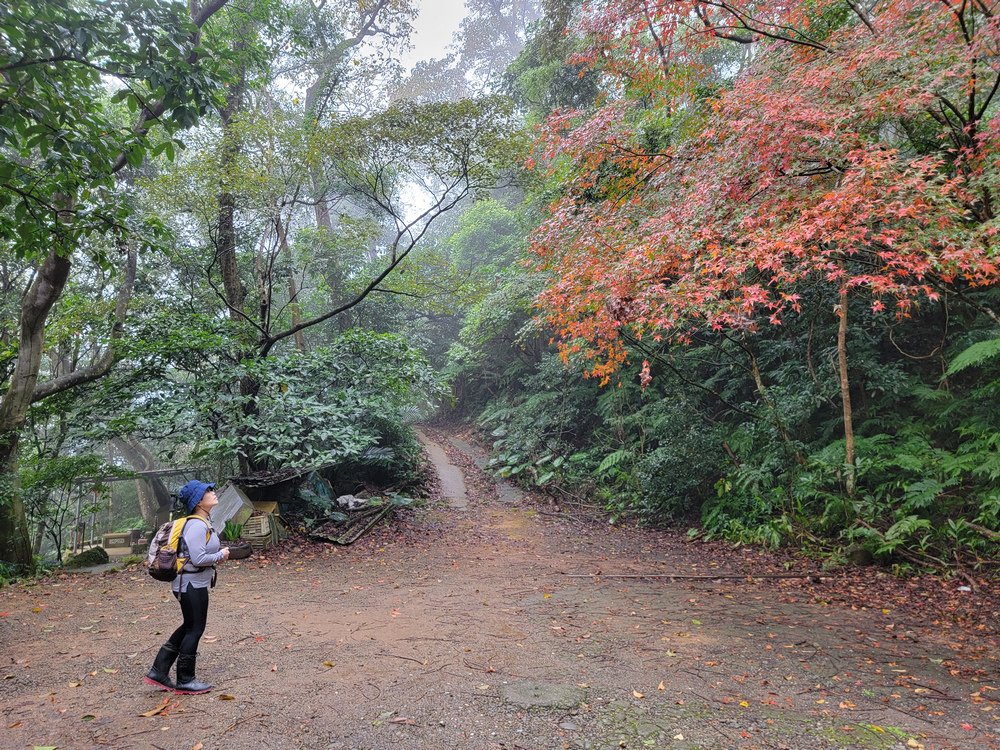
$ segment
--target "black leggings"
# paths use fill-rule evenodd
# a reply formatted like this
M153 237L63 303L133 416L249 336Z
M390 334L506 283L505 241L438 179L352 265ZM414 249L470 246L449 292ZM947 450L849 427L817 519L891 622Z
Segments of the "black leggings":
M197 588L190 585L185 592L174 595L179 599L183 616L183 622L170 637L167 642L176 648L180 654L195 654L200 640L206 628L209 598L209 587Z

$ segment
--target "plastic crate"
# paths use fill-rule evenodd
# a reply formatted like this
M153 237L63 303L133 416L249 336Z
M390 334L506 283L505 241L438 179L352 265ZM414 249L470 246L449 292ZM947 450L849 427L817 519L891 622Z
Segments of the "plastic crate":
M267 548L275 541L273 532L271 526L271 518L268 514L267 515L253 516L246 521L241 534L241 538L245 541L249 542L254 551L260 551Z

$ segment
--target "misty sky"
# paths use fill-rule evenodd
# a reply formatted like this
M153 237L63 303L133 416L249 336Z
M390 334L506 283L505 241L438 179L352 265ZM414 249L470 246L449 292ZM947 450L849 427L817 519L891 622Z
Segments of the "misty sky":
M420 60L441 57L444 53L465 14L465 0L420 0L420 14L414 24L414 33L411 39L415 48L401 58L404 64L410 66Z

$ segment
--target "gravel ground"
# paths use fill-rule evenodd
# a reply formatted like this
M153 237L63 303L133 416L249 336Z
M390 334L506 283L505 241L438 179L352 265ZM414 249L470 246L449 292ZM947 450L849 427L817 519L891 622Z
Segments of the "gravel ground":
M199 660L199 676L218 686L207 696L173 696L140 682L158 646L179 620L179 609L166 587L134 568L98 576L61 576L0 591L0 747L213 749L311 748L365 750L424 748L520 750L584 748L773 749L860 748L991 748L1000 747L1000 683L992 598L972 608L953 607L937 593L955 582L907 583L867 570L854 582L794 580L684 580L607 577L648 572L706 574L812 570L810 562L712 544L688 544L683 535L615 527L560 510L528 495L512 504L441 431L426 431L466 473L470 505L462 511L431 502L343 549L292 539L265 555L221 567Z

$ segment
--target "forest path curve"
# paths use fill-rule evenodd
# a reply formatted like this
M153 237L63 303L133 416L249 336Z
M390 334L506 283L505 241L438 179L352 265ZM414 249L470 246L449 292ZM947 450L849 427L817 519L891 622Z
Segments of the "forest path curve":
M850 588L799 581L568 578L565 573L681 573L781 571L783 560L765 552L687 541L683 535L618 527L564 513L528 495L519 503L501 502L496 484L450 441L472 438L426 427L425 433L465 475L469 507L459 513L442 501L406 514L344 549L294 539L268 554L221 568L199 661L200 676L218 687L205 696L166 696L139 681L158 645L178 621L178 607L165 587L135 568L103 576L63 576L0 591L0 748L118 748L203 749L442 750L603 750L658 747L682 750L815 750L841 748L996 748L997 742L997 652L988 599L977 601L979 624L968 611L937 611L930 587L925 608L913 607L915 585L865 571ZM793 571L810 564L789 558Z
M440 485L440 492L442 499L448 502L450 507L464 510L468 505L468 496L464 476L460 468L451 463L446 453L442 447L431 439L421 430L417 428L416 433L438 476Z

